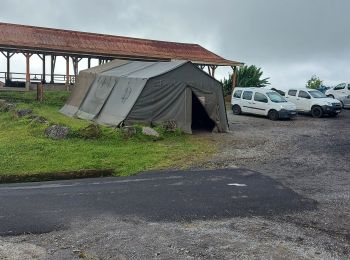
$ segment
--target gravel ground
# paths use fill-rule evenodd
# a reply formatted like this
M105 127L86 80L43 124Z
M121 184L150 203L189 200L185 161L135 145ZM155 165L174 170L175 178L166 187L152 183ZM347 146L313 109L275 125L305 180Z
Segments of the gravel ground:
M299 259L350 259L350 110L344 110L338 118L330 118L314 119L308 116L299 116L296 120L280 121L271 121L262 117L244 116L234 116L228 111L230 126L233 132L226 134L201 134L206 138L210 138L219 144L219 153L199 167L211 168L226 167L243 167L258 171L273 178L307 198L315 200L318 204L316 210L266 217L258 217L234 218L219 220L196 221L188 223L174 222L149 222L135 218L122 219L106 215L84 223L77 220L69 229L45 234L35 234L0 238L0 259L148 259L152 258L161 259Z

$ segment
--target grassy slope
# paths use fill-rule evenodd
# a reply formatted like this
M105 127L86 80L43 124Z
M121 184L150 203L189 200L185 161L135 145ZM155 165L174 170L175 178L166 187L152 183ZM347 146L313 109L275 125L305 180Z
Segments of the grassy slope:
M125 139L119 131L106 127L102 127L103 135L99 140L86 140L76 137L71 137L65 140L57 141L46 138L43 133L47 125L34 123L27 117L18 119L13 112L0 112L0 175L52 172L85 169L102 169L111 168L115 169L117 175L131 175L145 170L175 167L184 167L195 161L199 161L214 151L212 144L207 141L195 136L184 135L179 133L164 133L164 138L158 142L139 134L131 139ZM68 96L67 92L45 92L45 103L33 102L36 93L0 92L0 99L12 100L18 102L17 107L24 108L32 108L35 114L46 117L51 124L59 124L69 126L74 133L79 129L87 126L90 122L64 116L57 111L63 105Z

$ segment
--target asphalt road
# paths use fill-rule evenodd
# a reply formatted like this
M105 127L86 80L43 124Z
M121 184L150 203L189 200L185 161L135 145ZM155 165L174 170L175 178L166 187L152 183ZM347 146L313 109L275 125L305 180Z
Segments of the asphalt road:
M250 170L238 169L225 169L221 170L179 171L145 173L132 177L125 177L90 179L19 184L0 185L0 235L16 235L26 233L44 233L56 230L67 229L72 221L93 219L105 214L121 217L138 217L152 221L187 221L216 219L245 216L261 216L315 209L316 203L309 199L304 198L285 186L271 178Z

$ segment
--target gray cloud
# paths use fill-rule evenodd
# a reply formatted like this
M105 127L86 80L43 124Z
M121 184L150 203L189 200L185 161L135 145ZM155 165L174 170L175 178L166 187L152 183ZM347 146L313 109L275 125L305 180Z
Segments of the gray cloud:
M73 0L68 2L64 1L4 0L0 12L1 21L8 22L95 32L172 41L191 42L198 43L224 57L230 59L242 61L248 64L255 64L261 67L274 85L284 88L290 86L302 86L311 75L317 74L329 84L349 80L350 64L350 37L348 33L350 21L350 1L344 0L296 0L292 1L284 0L271 0L267 1L255 0L236 1L176 0L172 1L162 0L119 1L107 0L103 1L87 0L83 1ZM219 76L227 75L228 70L220 70Z

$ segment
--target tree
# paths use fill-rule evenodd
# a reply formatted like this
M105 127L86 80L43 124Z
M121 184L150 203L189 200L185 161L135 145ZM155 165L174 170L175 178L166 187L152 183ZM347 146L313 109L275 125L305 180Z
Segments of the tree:
M236 87L263 87L270 84L268 80L270 79L268 78L261 78L263 73L264 72L260 69L262 68L258 68L254 65L250 65L252 66L244 66L240 68L237 72L237 79L235 88ZM232 89L232 73L227 80L226 77L222 82L224 90L225 95L227 95L231 93Z
M307 82L306 87L312 89L316 89L322 85L323 83L323 82L320 78L315 75L313 75Z

